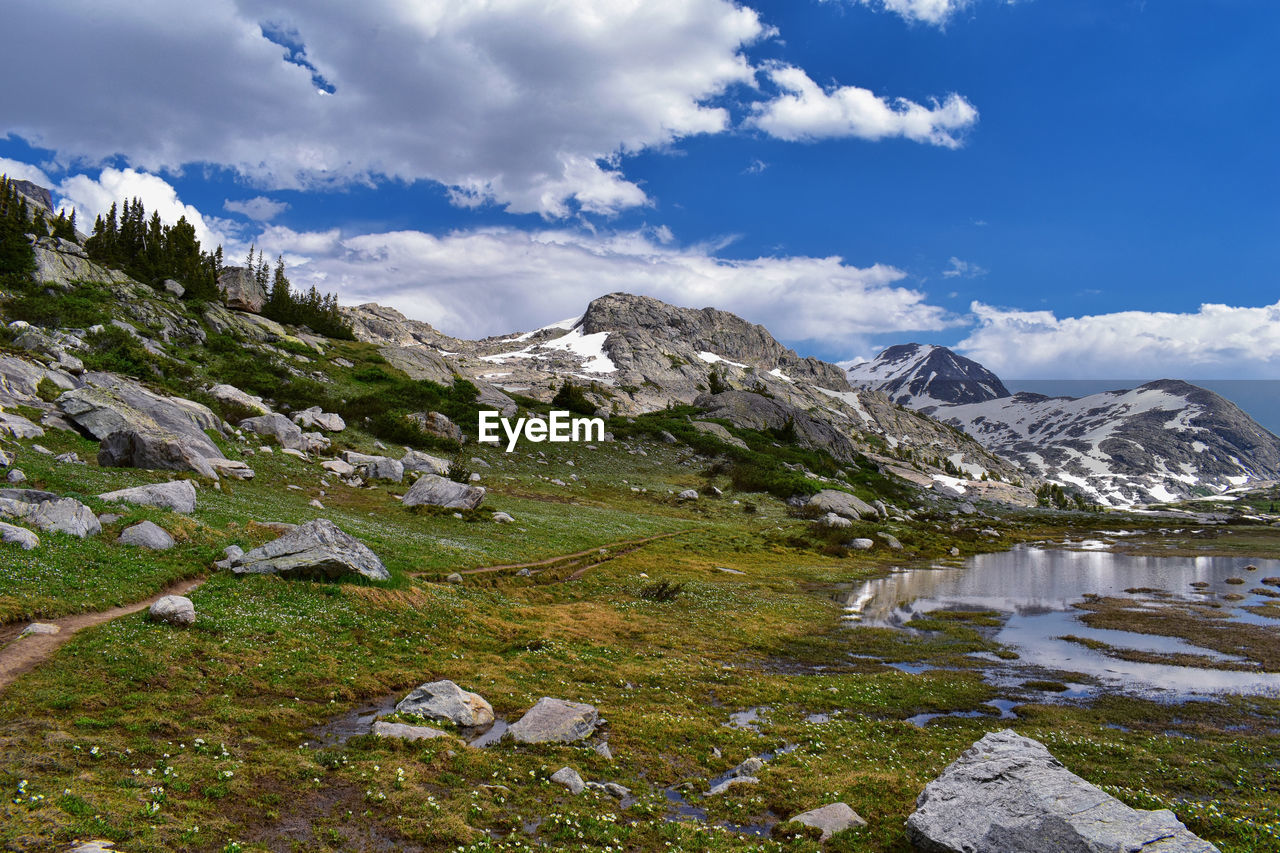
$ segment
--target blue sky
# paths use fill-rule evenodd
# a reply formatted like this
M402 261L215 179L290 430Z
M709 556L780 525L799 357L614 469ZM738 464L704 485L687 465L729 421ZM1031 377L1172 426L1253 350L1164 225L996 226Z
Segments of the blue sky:
M1273 56L1280 6L1265 0L1168 0L794 0L737 4L723 0L443 3L297 3L218 0L180 17L171 3L17 2L4 58L10 81L39 66L49 79L0 91L0 168L45 181L82 212L134 194L170 219L183 212L238 259L250 242L287 257L295 281L337 291L345 302L377 300L459 336L533 328L580 312L587 299L617 289L645 292L679 304L728 308L766 326L803 353L847 361L907 339L950 345L1006 376L1280 378L1279 173L1275 160L1280 82Z

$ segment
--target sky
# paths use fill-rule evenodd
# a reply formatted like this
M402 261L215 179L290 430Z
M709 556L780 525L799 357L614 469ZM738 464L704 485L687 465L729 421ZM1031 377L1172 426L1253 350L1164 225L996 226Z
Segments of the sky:
M627 0L206 0L198 5L157 0L11 0L6 6L5 87L0 88L0 171L51 187L57 204L76 208L82 231L115 200L136 196L170 223L185 214L205 245L242 259L250 246L285 258L294 284L336 292L345 305L375 300L460 337L524 331L579 314L591 298L623 289L685 306L725 308L763 325L802 354L848 363L908 340L949 346L1008 378L1280 378L1280 165L1280 64L1273 59L1280 7L1274 0Z

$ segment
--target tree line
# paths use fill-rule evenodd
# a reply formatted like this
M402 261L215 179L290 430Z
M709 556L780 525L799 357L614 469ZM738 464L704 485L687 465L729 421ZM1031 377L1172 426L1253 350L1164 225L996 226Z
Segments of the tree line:
M277 256L273 273L262 253L255 255L256 247L251 245L244 267L268 296L260 314L279 323L308 327L318 334L337 339L354 340L353 328L340 313L336 293L321 294L313 284L306 292L294 291L286 273L286 267L282 256Z

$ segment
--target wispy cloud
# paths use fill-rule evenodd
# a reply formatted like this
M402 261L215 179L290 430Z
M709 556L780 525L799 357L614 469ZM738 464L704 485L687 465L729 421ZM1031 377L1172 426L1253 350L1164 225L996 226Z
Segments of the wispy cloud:
M241 214L255 221L270 221L289 207L288 203L271 199L264 196L258 196L247 200L235 200L227 199L224 203L224 209L228 211Z
M990 271L976 264L965 261L953 256L949 261L949 267L942 272L943 278L976 278L984 276Z

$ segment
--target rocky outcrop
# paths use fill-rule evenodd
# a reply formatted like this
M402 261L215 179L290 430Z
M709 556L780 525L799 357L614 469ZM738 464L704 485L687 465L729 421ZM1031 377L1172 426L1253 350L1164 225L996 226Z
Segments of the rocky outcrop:
M298 450L304 450L304 442L302 436L302 430L298 425L282 414L275 413L242 420L238 425L240 429L266 437L275 438L282 447Z
M436 412L414 412L405 417L424 431L437 436L461 443L465 440L461 429L442 413Z
M974 403L1010 396L1010 392L997 376L980 364L940 346L926 346L912 343L889 347L877 355L875 359L854 366L846 373L851 384L881 391L896 403L929 413L934 406Z
M75 389L80 383L67 372L54 368L40 366L25 359L3 354L0 358L0 405L37 405L44 407L46 403L40 398L38 387L42 380L47 380L63 390Z
M260 313L266 302L267 296L266 290L257 280L253 271L242 267L227 267L218 279L217 285L222 294L225 304L231 309L256 314Z
M0 435L6 435L13 438L24 439L40 438L44 436L44 429L22 416L10 413L0 412Z
M71 498L49 499L28 502L18 498L0 497L0 516L22 520L28 524L46 532L59 532L80 538L96 535L101 532L101 524L90 508ZM5 490L12 495L14 490Z
M1169 810L1141 811L1128 806L1067 770L1041 743L1008 730L986 734L925 788L906 824L907 836L923 853L1041 853L1052 850L1112 853L1216 853L1217 847L1194 836Z
M691 426L697 431L714 436L724 443L744 450L749 448L745 441L732 435L723 425L706 421L692 421Z
M505 735L521 743L544 743L551 742L568 743L585 739L593 734L599 722L599 712L591 705L547 697L543 697L515 723L510 726Z
M208 456L209 448L218 451L206 438L203 442L188 435L180 435L160 430L142 430L127 428L109 434L101 441L97 461L101 467L130 467L151 470L192 471L208 479L217 480L218 475Z
M879 514L875 507L847 492L836 490L824 490L815 494L809 499L808 504L823 513L831 513L837 516L849 519L870 518L877 518Z
M119 543L137 546L149 550L159 551L171 549L176 544L174 539L164 529L149 521L142 521L123 530L118 538Z
M425 474L416 481L402 499L402 504L407 507L426 505L460 509L474 509L482 502L486 490L482 487L476 487L458 483L437 475Z
M187 597L175 595L166 595L154 602L149 609L148 617L154 621L163 622L180 627L188 627L196 622L196 613L193 602Z
M336 413L327 413L322 411L321 407L316 406L295 413L292 417L294 423L303 429L316 429L328 432L340 432L346 429L346 424L340 415Z
M730 390L720 393L699 396L693 403L707 410L707 416L730 421L737 426L764 431L771 430L793 433L800 446L825 449L838 459L851 460L857 456L857 449L849 436L826 420L822 420L782 400L747 391Z
M151 484L123 489L101 494L97 497L105 501L130 503L136 505L156 506L187 514L193 513L196 507L197 495L195 485L185 479L171 482Z
M334 579L355 573L374 580L389 580L390 574L370 549L326 519L316 519L297 527L275 540L244 554L230 556L224 563L236 574L279 574Z
M401 461L386 456L362 454L350 451L342 453L343 460L354 468L355 472L366 479L373 480L385 480L393 482L402 482L405 470Z
M182 398L158 395L131 380L108 373L88 372L82 377L84 386L64 393L57 400L58 407L80 430L100 441L119 431L177 435L204 457L222 458L223 454L203 431L210 430L222 434L222 420L204 405Z
M410 450L399 460L405 472L422 472L444 476L448 474L451 463L447 460L414 450Z
M482 697L475 693L466 691L447 679L423 684L416 688L396 705L396 713L412 714L433 720L452 723L460 728L479 731L488 730L494 723L494 714L491 705Z
M410 379L431 381L444 385L452 385L456 371L437 351L418 347L386 346L379 349L379 353L393 367L405 373Z
M125 284L131 281L125 273L105 267L90 260L82 247L75 243L61 238L46 237L37 239L33 245L36 267L33 277L36 282L67 291L71 290L81 282L100 282L112 284Z
M271 411L261 397L251 395L231 385L225 384L217 384L212 387L209 392L211 396L222 403L238 407L244 412L256 415L269 415Z

